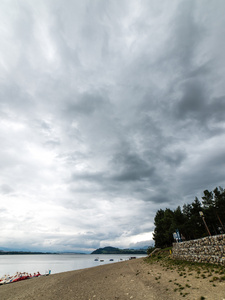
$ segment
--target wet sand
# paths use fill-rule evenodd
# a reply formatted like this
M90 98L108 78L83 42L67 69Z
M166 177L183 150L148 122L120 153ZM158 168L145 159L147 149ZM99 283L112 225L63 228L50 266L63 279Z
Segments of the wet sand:
M225 299L225 282L218 282L216 286L203 279L197 279L194 272L185 278L181 278L175 270L166 270L158 263L149 264L144 262L143 258L126 261L80 270L73 271L36 278L0 286L0 300L38 300L42 299L63 300L71 300L75 299L80 300L94 300L109 300L113 299L121 300L134 299L138 300L149 299L165 300L176 299L201 299L201 297L206 297L203 299L221 300ZM183 286L183 289L177 289L178 285Z

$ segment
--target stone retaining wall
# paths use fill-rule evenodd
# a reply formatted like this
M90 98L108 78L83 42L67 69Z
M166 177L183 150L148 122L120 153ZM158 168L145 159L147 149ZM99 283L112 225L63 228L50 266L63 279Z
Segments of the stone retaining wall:
M225 234L219 235L193 240L177 243L173 243L173 256L175 259L179 259L197 262L213 263L225 265Z

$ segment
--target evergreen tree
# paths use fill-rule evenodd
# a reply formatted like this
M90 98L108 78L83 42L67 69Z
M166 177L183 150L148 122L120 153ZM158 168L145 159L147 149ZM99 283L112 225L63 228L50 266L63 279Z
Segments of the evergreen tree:
M159 247L162 248L166 247L171 246L174 241L173 238L173 234L177 228L182 236L184 236L186 240L201 238L201 237L208 236L208 232L202 219L199 213L201 210L204 214L204 219L212 235L221 233L225 233L225 190L219 186L219 188L215 188L213 192L206 190L202 193L204 193L201 203L196 196L194 201L190 204L184 204L182 211L179 205L174 211L167 208L164 210L161 209L157 211L154 221L155 227L153 238L155 241L155 247Z
M166 247L171 246L173 241L173 229L174 231L173 222L173 212L169 209L163 210L161 209L157 211L154 221L155 227L155 229L153 235L153 237L155 241L155 247L163 248Z

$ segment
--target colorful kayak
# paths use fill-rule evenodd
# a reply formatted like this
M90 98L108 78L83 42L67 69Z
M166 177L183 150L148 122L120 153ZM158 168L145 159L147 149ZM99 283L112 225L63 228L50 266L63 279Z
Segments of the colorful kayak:
M8 275L6 275L1 278L0 279L0 285L6 284L14 282L18 282L19 281L28 279L41 276L42 275L38 272L33 274L34 275L30 274L29 274L25 272L21 273L22 272L18 272L12 276Z

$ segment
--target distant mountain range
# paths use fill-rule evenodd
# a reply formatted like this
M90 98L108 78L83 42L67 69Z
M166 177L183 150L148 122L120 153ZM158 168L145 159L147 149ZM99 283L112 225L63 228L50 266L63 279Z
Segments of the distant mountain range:
M133 254L146 254L149 247L149 246L142 247L140 250L140 248L130 249L120 249L115 247L107 246L109 247L99 248L97 249L90 254L128 254L132 255ZM0 249L0 255L9 255L27 254L25 255L34 254L89 254L87 253L83 253L70 251L66 252L59 251L53 252L31 251L26 249L13 249L2 247Z
M25 254L27 255L28 254L53 254L55 253L45 252L39 252L23 251L10 251L0 250L0 255L10 255L8 254L12 255Z
M100 248L99 248L91 253L92 254L145 254L147 253L147 249L121 249L109 246L108 247Z
M73 252L47 252L35 251L31 251L15 250L0 250L0 255L17 255L21 254L20 255L41 254L59 254L57 255L64 254L76 254L81 255L81 254L83 255L87 253Z
M9 254L13 255L14 254L88 254L83 252L69 251L42 251L37 249L32 251L28 249L25 248L21 249L1 247L0 250L0 255L4 255Z

